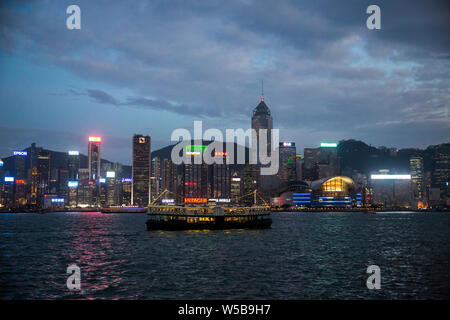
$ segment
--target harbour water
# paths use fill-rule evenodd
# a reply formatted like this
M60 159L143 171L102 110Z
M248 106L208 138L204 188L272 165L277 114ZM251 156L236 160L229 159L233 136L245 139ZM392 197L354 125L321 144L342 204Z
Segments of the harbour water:
M450 213L385 212L376 214L350 213L272 213L273 224L269 230L173 231L146 231L146 214L70 213L30 214L0 214L0 298L5 299L408 299L450 299ZM81 268L81 291L68 290L66 267L72 263ZM369 265L378 265L381 269L381 290L370 290L365 286L368 275L365 271Z

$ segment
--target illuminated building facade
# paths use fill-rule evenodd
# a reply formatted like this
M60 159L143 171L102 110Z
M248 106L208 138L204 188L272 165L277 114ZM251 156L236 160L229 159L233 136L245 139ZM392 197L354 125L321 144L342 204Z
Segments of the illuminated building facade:
M237 204L239 201L242 194L243 179L242 179L240 170L234 170L231 172L230 185L230 196L233 202L233 203Z
M131 203L132 183L132 178L122 178L122 182L121 199L121 204L130 205Z
M351 178L344 176L335 176L316 180L311 182L305 181L296 181L287 185L280 193L279 196L271 199L272 205L280 207L303 207L308 208L349 207L362 206L362 194L356 191L355 184Z
M37 165L39 180L38 197L42 197L44 194L49 193L50 181L50 152L45 150L39 150L38 154L37 155Z
M294 142L279 142L279 168L278 175L281 181L284 182L293 181L297 180L296 167L296 154L297 156L295 144Z
M170 159L162 159L160 162L160 175L158 176L160 184L160 191L169 190L172 194L177 194L178 185L177 184L177 169L176 167Z
M13 152L14 160L14 177L17 179L26 179L26 170L25 165L27 158L28 154L27 151L15 151Z
M101 137L90 136L88 140L88 161L89 179L93 181L97 181L100 177L101 159L100 149L101 145Z
M443 202L450 200L450 186L449 188L450 180L450 144L443 144L436 147L432 159L431 187L431 188L440 190L440 200Z
M295 158L296 168L296 180L298 181L303 180L303 165L304 163L303 156L299 154L296 154L296 160Z
M2 183L1 202L1 203L3 207L10 207L14 206L15 194L14 196L15 190L15 179L14 177L4 176Z
M150 136L146 136L135 134L132 140L132 193L131 200L134 205L147 206L150 201L150 175L151 141Z
M161 189L161 179L162 181L161 172L161 159L157 157L152 158L151 166L150 189L151 192L150 196L151 201L152 201L159 196L158 195L165 189Z
M413 187L410 174L401 173L401 174L394 173L389 170L383 169L378 172L371 174L369 183L371 191L371 203L376 206L381 206L387 208L413 208L414 196L413 191Z
M208 166L208 197L216 199L230 199L231 197L230 190L231 192L230 183L230 169L226 162L227 153L223 151L223 154L219 155L215 155L215 157L222 157L222 163L215 163Z
M80 168L78 172L78 176L79 178L78 182L76 181L72 184L74 189L76 184L77 186L77 202L79 206L90 206L94 203L92 203L93 189L93 183L94 182L89 179L89 169L87 168Z
M191 164L183 164L183 173L182 178L183 190L183 194L184 198L208 198L208 167L205 163L197 164L194 163L193 158Z
M415 199L418 200L422 200L424 197L424 162L422 157L420 156L414 156L409 159L410 164L410 168L411 178L413 185L414 191L413 189Z
M80 159L79 152L77 151L69 151L68 154L68 160L69 180L72 181L77 181L78 179L78 171L80 167Z
M252 126L251 126L254 130L253 134L257 137L252 136L252 141L257 141L257 146L252 146L252 148L259 148L259 135L260 129L267 129L267 147L266 151L268 156L272 155L271 154L271 138L272 140L271 131L273 128L273 121L270 110L264 101L264 96L262 95L260 103L254 108L251 121ZM258 163L260 163L259 153L258 151Z
M251 193L258 189L260 175L259 173L259 169L258 165L249 164L245 164L247 165L244 165L243 174L243 195L246 195ZM242 198L242 202L248 205L252 205L254 200L249 197Z
M337 153L337 148L338 144L330 142L321 143L321 146L318 148L305 148L304 151L303 179L309 181L326 178L326 177L338 175L340 174L340 166L339 159Z

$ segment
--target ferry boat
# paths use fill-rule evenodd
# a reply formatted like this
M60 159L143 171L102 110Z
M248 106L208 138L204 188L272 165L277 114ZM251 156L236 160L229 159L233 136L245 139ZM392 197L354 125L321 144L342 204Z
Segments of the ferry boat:
M240 207L206 206L149 206L149 219L146 223L148 230L202 230L207 229L211 230L224 229L233 229L250 228L257 229L270 227L272 223L270 216L270 207L264 206Z
M131 206L112 206L108 207L105 207L101 208L101 213L107 213L105 214L116 213L145 213L147 212L147 208L143 207Z

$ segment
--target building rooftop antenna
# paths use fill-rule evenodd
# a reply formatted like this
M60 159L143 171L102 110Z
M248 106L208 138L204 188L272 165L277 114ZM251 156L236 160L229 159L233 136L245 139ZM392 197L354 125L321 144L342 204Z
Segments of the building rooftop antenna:
M264 83L262 79L261 95L261 100L263 103L264 99Z

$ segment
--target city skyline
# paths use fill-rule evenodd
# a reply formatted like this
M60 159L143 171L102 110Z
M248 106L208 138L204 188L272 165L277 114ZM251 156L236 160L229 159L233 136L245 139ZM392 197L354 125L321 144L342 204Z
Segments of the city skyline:
M32 142L58 150L65 146L74 150L83 150L85 135L102 136L111 147L105 150L105 158L128 163L131 150L128 138L135 133L150 135L155 149L167 146L171 131L201 119L206 126L222 129L229 125L245 128L250 127L248 116L257 104L261 89L261 79L265 84L265 99L274 116L274 128L280 128L282 141L295 141L298 148L312 147L323 141L355 138L376 146L425 148L429 145L444 143L450 133L448 106L449 41L447 35L449 24L447 3L411 1L382 4L382 30L368 30L365 25L367 3L363 2L345 8L333 2L324 2L318 7L309 2L284 2L276 5L266 1L222 4L220 10L207 4L188 5L178 2L169 6L157 1L151 3L137 2L130 6L118 3L78 1L83 16L81 30L68 30L65 26L67 1L55 3L46 1L22 4L6 1L1 4L5 32L0 39L0 68L2 72L0 95L3 120L0 126L0 155L5 156L21 144L25 146ZM398 15L407 7L409 15ZM274 18L281 15L287 17L281 21Z

